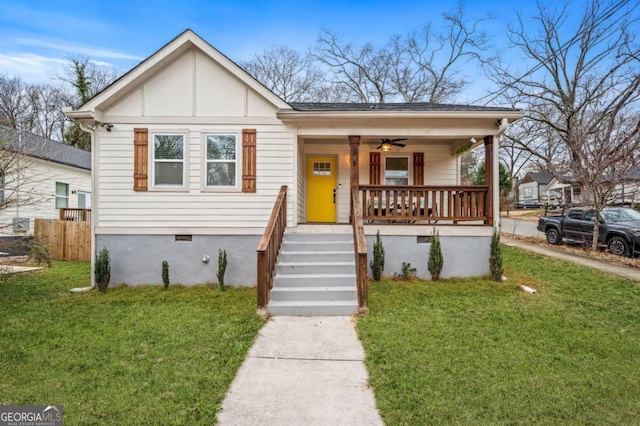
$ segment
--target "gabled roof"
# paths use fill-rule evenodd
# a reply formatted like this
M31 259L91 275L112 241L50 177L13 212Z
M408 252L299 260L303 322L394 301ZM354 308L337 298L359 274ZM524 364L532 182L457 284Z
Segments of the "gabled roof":
M0 147L13 152L20 152L27 156L87 170L91 170L91 153L72 146L42 137L31 133L23 132L21 141L19 137L19 133L16 129L0 126L0 140L3 142Z
M88 120L92 119L100 121L101 117L99 112L126 94L140 83L187 50L193 47L197 48L276 107L282 109L291 109L289 105L239 66L191 30L187 29L139 64L74 111L65 110L65 114L76 120Z
M554 177L552 173L542 172L528 172L521 182L527 182L534 181L538 183L538 184L545 185L549 183ZM527 177L531 177L531 180L527 179Z

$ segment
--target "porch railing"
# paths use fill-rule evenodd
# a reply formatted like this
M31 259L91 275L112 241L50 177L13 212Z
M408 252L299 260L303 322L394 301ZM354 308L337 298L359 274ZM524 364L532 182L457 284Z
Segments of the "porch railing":
M368 301L367 294L367 248L363 224L363 221L359 198L359 192L355 187L351 192L351 203L352 209L351 213L354 241L356 267L357 293L359 307L360 311L366 310Z
M60 220L69 221L91 221L91 209L73 208L60 208Z
M456 224L465 221L481 221L485 224L489 223L491 215L491 207L489 203L489 186L415 186L364 185L359 185L363 219L367 221L409 222L422 221L433 223L437 221L447 222Z
M276 200L270 217L260 242L257 249L257 302L258 308L266 308L270 297L270 291L273 285L273 277L278 255L282 242L286 226L286 218L287 214L286 209L287 199L286 201L287 186L283 185L281 188Z

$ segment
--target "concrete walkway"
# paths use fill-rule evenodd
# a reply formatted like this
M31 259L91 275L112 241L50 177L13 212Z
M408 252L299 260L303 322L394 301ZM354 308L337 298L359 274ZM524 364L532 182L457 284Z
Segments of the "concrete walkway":
M631 267L613 264L589 257L562 251L519 240L506 237L502 234L501 242L506 245L522 248L529 251L547 256L569 261L585 266L621 276L627 278L640 281L640 269Z
M10 265L0 264L0 273L5 273L9 274L14 273L18 273L32 271L44 269L41 267L30 267L20 266Z
M306 425L384 425L376 408L374 396L368 384L368 376L364 363L364 350L356 335L352 317L291 317L274 317L262 328L256 341L242 365L222 405L222 410L218 415L218 425L232 425Z

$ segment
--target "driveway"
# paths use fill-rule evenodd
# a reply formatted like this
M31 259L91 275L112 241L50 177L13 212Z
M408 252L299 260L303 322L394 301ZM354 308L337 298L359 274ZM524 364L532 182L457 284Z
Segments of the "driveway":
M501 232L506 235L514 235L544 239L545 239L545 234L537 230L537 219L534 221L530 219L526 219L508 218L503 216L501 219Z

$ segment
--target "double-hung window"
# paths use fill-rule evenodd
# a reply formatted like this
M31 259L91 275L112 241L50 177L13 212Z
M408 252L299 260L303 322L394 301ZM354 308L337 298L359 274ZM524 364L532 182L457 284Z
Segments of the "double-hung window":
M409 157L387 156L385 159L384 182L385 185L409 185L410 181L409 161Z
M55 209L68 208L69 206L69 184L59 182L55 182Z
M205 171L206 169L205 184L205 188L216 188L220 189L225 188L237 188L239 179L238 174L239 169L238 164L238 137L234 134L205 134Z
M185 186L185 135L176 133L153 134L153 151L152 155L153 161L153 186L158 187L181 187Z

